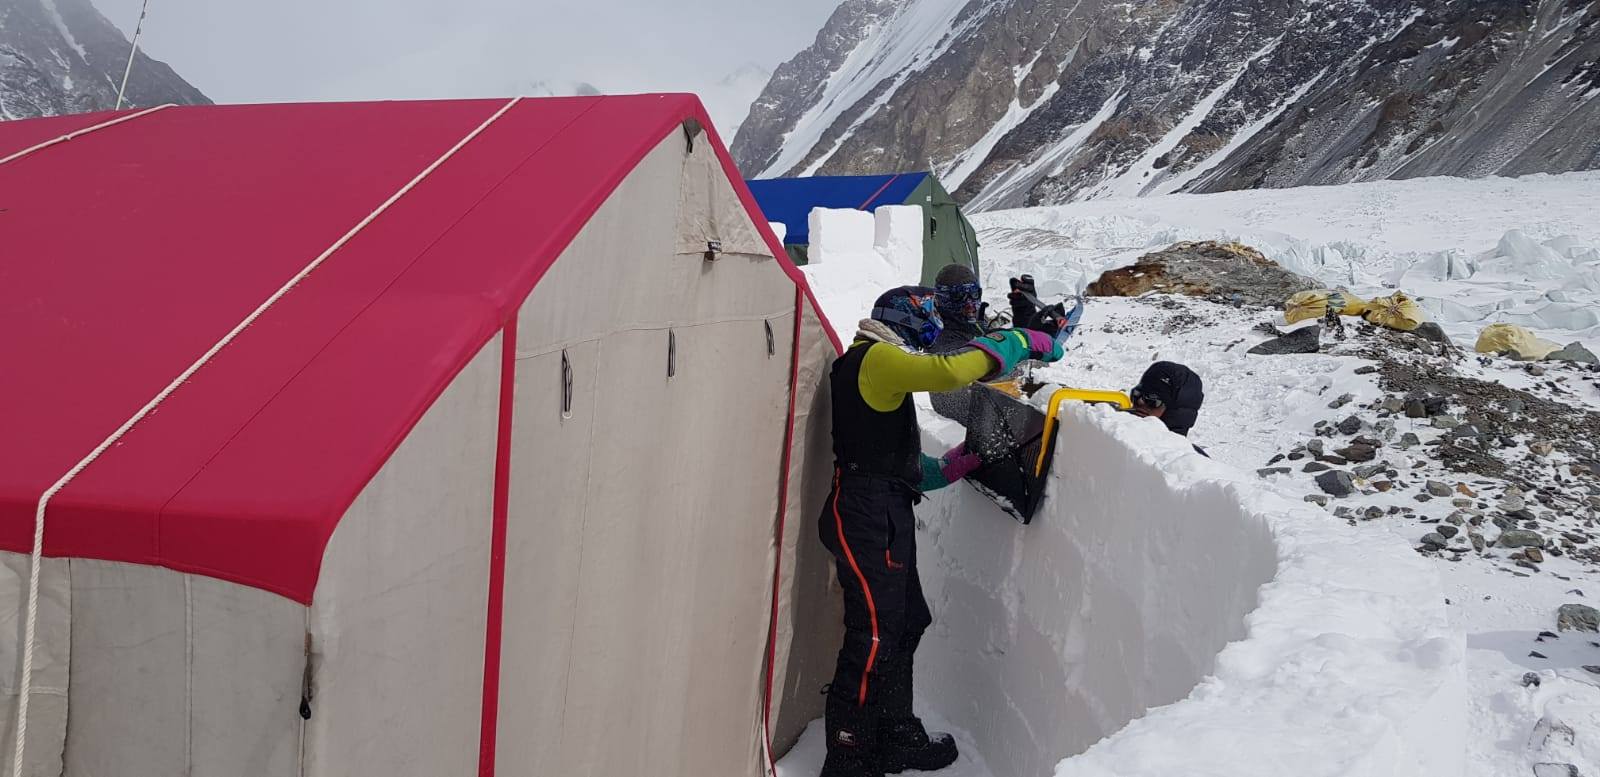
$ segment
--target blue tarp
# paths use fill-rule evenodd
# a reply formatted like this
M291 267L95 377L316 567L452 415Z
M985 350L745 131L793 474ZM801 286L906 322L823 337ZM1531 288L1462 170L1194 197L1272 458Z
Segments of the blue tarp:
M926 172L890 175L862 176L834 176L749 180L747 184L768 221L786 224L787 233L783 242L794 245L809 245L809 213L815 207L873 210L882 205L902 205L926 178Z

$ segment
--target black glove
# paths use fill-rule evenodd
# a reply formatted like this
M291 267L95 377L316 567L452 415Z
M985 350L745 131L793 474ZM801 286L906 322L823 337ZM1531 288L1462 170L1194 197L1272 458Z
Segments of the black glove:
M1066 322L1067 314L1063 303L1058 303L1045 307L1037 312L1030 321L1026 324L1026 328L1044 332L1053 337L1059 335Z
M1014 326L1023 326L1031 322L1038 313L1041 306L1037 298L1034 280L1031 275L1024 274L1020 278L1009 278L1010 290L1007 296L1012 308L1012 321Z

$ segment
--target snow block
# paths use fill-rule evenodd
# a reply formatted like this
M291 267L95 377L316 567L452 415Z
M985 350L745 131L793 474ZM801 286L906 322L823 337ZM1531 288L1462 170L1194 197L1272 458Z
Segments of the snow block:
M869 212L851 209L814 208L808 216L810 239L807 258L809 264L823 264L840 260L849 255L873 252L875 225L874 215Z
M921 278L924 258L923 237L923 212L920 206L902 206L880 206L874 213L875 221L874 248L894 269L896 276L913 279L907 282L912 283Z
M787 225L780 222L768 222L768 226L776 236L779 243L783 242L787 235Z
M936 620L918 652L918 707L968 732L994 776L1119 777L1186 775L1356 777L1459 774L1464 767L1465 703L1461 640L1448 631L1438 576L1411 548L1381 529L1353 527L1261 487L1248 474L1202 457L1157 422L1099 408L1065 407L1049 493L1031 525L1020 526L967 486L936 492L919 507L919 569ZM959 440L959 425L923 414L928 450Z

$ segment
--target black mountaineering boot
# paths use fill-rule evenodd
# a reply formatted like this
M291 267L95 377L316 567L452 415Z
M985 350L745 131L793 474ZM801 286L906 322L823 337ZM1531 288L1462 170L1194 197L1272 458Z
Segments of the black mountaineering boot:
M887 773L899 773L906 770L914 770L932 772L948 767L958 759L958 749L951 734L940 732L928 733L919 718L911 717L890 722L886 720L879 730L879 746L883 771Z
M879 727L873 709L859 704L854 700L841 699L830 693L826 701L825 718L827 738L827 756L819 777L882 777L884 773L879 763L878 742L877 737Z

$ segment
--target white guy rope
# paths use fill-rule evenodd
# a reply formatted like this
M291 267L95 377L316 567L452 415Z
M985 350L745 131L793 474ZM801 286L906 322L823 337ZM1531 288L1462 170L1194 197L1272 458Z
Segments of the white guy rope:
M31 687L38 604L39 582L46 509L51 498L151 412L273 305L403 196L518 103L522 97L513 98L413 178L285 283L65 474L40 497L36 510L30 571L14 752L12 764L12 777L22 777L22 771Z
M119 89L115 109L120 110L124 101L124 97L131 70L138 48L138 43L147 11L149 0L143 0L141 11L131 43L130 52Z
M166 108L175 107L170 103L153 107L113 119L68 133L52 139L44 141L0 159L0 166L8 163L53 145L69 141L86 134L132 120Z

